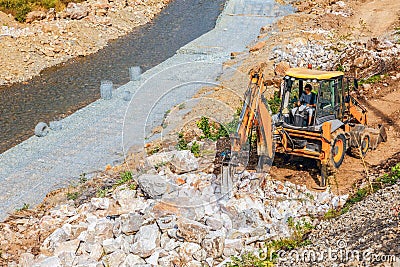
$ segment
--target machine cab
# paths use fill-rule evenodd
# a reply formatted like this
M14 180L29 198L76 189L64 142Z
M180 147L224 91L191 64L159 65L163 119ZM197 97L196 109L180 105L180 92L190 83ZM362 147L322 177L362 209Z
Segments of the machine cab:
M280 93L282 102L279 113L279 116L286 126L313 128L320 126L323 122L342 118L345 109L344 96L343 72L335 71L324 71L301 68L292 68L287 70L284 79L283 85Z

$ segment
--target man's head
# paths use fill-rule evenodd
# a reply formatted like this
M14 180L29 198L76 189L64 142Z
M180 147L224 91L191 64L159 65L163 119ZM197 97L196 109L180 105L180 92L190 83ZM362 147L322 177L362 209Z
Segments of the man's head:
M306 84L304 88L307 94L309 94L311 92L312 88L311 84Z

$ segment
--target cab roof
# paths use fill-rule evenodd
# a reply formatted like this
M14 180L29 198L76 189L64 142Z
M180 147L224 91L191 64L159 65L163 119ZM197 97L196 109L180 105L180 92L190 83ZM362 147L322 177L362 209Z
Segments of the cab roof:
M299 79L310 79L325 80L334 78L339 77L344 75L344 73L339 71L324 71L311 69L303 68L291 68L286 71L285 75L291 77Z

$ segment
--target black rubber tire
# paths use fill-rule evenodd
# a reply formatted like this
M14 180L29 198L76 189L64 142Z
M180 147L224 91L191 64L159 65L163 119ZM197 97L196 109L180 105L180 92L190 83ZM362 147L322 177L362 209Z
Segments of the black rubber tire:
M360 151L360 147L352 147L350 150L351 155L356 158L364 158L366 155L369 149L370 143L370 136L367 134L363 134L358 142L359 145L360 143L361 149Z
M346 152L347 148L346 147L346 138L343 132L342 131L338 131L333 137L332 139L334 140L332 145L331 152L330 160L332 164L330 165L337 169L340 167L343 162ZM335 145L339 144L338 145L338 146ZM340 153L340 155L337 154Z
M332 145L331 148L331 152L330 159L328 160L326 165L321 165L321 181L320 185L321 187L325 187L328 183L329 185L330 180L334 178L336 171L340 166L343 162L346 152L346 138L344 134L343 130L339 129L334 133L332 135L332 140L334 140ZM335 160L336 150L335 145L340 141L341 141L343 145L341 150L342 150L341 156Z

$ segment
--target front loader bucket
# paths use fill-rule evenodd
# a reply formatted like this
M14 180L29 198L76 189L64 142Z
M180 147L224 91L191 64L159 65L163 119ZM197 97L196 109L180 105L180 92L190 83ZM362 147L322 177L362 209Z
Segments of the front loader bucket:
M387 134L384 126L383 125L379 125L379 128L369 128L369 127L365 129L365 132L369 134L370 136L370 146L371 150L375 150L379 144L379 143L388 141L387 140Z

